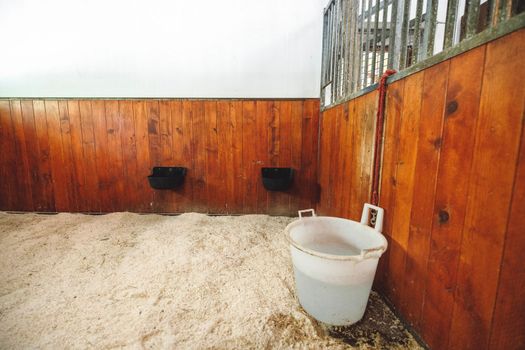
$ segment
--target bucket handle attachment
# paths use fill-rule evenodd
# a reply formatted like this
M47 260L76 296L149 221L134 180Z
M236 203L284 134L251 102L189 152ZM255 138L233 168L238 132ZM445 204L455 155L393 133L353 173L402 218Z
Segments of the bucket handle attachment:
M373 229L379 232L380 233L382 232L383 222L384 212L383 208L367 203L364 204L362 215L361 218L361 224L369 226L368 225L369 223L370 209L372 209L376 211L375 223L373 223Z
M385 246L381 246L379 247L367 249L362 249L361 252L361 258L364 259L370 258L373 257L380 257L386 249L386 247Z
M303 214L306 213L310 213L311 218L312 217L316 217L317 216L314 209L306 209L304 210L299 210L298 212L299 218L303 219Z

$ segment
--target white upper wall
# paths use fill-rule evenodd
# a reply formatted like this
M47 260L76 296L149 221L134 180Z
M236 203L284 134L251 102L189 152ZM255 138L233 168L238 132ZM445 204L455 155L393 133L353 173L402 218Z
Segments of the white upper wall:
M318 97L321 59L322 13L326 0L102 0L0 0L0 96L5 97L283 97Z

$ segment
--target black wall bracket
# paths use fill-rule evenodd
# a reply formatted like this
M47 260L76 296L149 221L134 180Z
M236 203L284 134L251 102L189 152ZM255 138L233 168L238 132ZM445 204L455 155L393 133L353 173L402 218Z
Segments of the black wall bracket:
M284 191L288 190L291 186L293 180L294 172L294 168L276 167L262 167L261 170L263 185L267 190L272 191Z
M187 171L187 169L183 167L154 167L151 175L148 176L148 180L151 187L155 189L174 189L178 188L183 184Z

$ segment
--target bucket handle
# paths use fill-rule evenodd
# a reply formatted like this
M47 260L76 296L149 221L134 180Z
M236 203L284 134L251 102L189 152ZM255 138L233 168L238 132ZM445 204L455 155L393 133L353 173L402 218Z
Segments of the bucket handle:
M369 226L368 225L369 221L370 209L372 209L376 211L376 215L375 222L373 228L375 230L380 233L382 232L383 222L384 212L383 208L367 203L364 204L362 215L361 218L361 224Z
M304 210L299 210L298 212L299 218L303 219L303 213L310 213L311 215L309 216L313 217L315 217L317 216L314 209L306 209Z

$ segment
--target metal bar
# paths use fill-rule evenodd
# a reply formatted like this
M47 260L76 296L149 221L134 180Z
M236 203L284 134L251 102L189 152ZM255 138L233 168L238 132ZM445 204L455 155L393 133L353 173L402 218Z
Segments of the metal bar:
M449 0L448 2L445 29L444 45L444 49L451 47L453 43L454 32L457 14L458 8L458 0Z
M406 67L407 53L408 46L409 26L410 8L411 0L405 0L404 3L403 14L403 18L401 26L400 56L399 59L399 69L403 69Z
M321 78L321 86L323 85L326 80L326 47L327 35L326 31L327 23L327 18L326 11L323 16L323 24L322 45L322 51Z
M468 39L462 41L458 44L450 48L428 58L406 69L395 74L388 78L389 84L421 71L456 56L504 36L521 29L525 28L525 12L513 16L506 21L494 27L489 28L478 34ZM343 103L368 93L374 90L378 84L374 84L363 89L353 92L340 101L339 103ZM331 107L325 106L321 108L321 112Z
M491 26L496 26L498 23L498 14L499 4L500 0L492 0L491 7L490 5L489 12L489 17Z
M411 65L416 63L417 61L418 63L419 48L420 40L420 28L422 15L423 1L424 0L417 0L416 11L416 15L414 25L414 33L412 47L412 58Z
M353 50L352 61L352 74L351 91L353 92L358 89L359 65L359 49L358 51L359 46L358 42L359 38L359 0L352 0L354 6L353 17L354 23L353 27L352 46Z
M425 17L425 25L423 41L423 55L424 59L433 55L435 36L436 25L437 17L437 13L439 0L427 0L427 5Z
M323 64L325 68L324 69L324 82L325 84L328 80L329 70L329 59L330 40L329 23L330 19L329 13L328 9L325 15L326 17L325 28L324 30L326 34L324 34L325 38L326 38L325 45L323 53Z
M376 0L376 11L374 17L374 29L372 47L373 51L372 52L372 56L371 77L371 83L375 83L376 58L377 54L376 51L378 26L379 22L379 12L380 8L379 4L380 0Z
M384 58L386 42L386 26L388 18L388 11L389 5L387 5L383 7L382 25L381 32L380 44L381 43L380 59L379 66L379 76L383 75L384 69Z
M339 42L338 33L338 14L339 10L338 5L339 0L336 0L334 3L333 31L333 38L334 42L332 56L332 79L331 94L332 92L331 100L336 103L337 85L337 58L338 60L337 54Z
M333 25L334 41L332 56L332 79L333 83L331 89L332 95L331 100L335 102L336 101L337 87L337 51L339 42L338 39L338 22L339 8L338 3L336 0L334 7Z
M479 0L466 0L466 11L467 17L466 34L465 38L468 38L476 34L477 32L479 17L479 10L480 4Z
M326 76L326 72L327 66L326 68L327 46L327 22L328 18L326 10L326 8L323 12L323 27L322 50L322 55L321 74L320 85L321 83L320 92L321 105L324 105L324 86L326 82L327 78Z
M369 9L367 19L366 37L365 48L365 55L364 76L364 86L368 86L368 79L369 63L369 59L370 37L370 31L371 13L370 9L372 5L372 0L368 0L368 6L367 8Z
M346 11L345 6L345 0L339 0L339 5L338 28L339 38L338 42L337 61L337 67L336 71L337 77L337 98L339 99L343 94L344 77L343 72L344 72L343 67L343 63L345 38L345 34L343 21L345 12Z
M499 17L500 22L503 21L509 17L510 17L511 13L512 5L512 0L501 0L500 6Z
M329 19L330 17L329 26L329 31L330 35L329 36L330 40L329 55L329 80L333 82L333 66L334 46L335 42L334 37L334 13L335 9L334 2L332 2L331 7L330 14ZM331 92L330 100L331 102L333 101L332 96L332 91ZM332 88L331 90L333 90L333 86L332 84Z
M492 26L495 26L506 19L511 17L512 13L513 1L511 0L494 0L490 9L490 15ZM516 5L519 1L515 1Z
M346 65L347 45L347 26L346 22L348 7L348 0L341 0L342 9L341 14L341 37L340 60L340 64L339 66L340 70L339 74L340 84L340 96L344 98L346 91L346 82L347 84L345 65Z
M337 38L336 42L335 61L335 86L334 97L336 101L338 100L341 92L340 90L341 80L341 72L340 65L341 61L342 39L341 16L342 18L342 0L338 0L337 3L336 31Z
M388 0L383 3L381 4L380 5L379 11L383 9L385 5L387 6L391 4L395 0ZM365 17L369 15L369 12L371 12L375 13L377 4L374 6L371 7L373 8L365 10ZM384 4L385 2L387 3L385 4Z
M508 7L512 8L512 5L509 6L508 2L512 3L512 1L510 0L495 0L493 4L492 20L493 26L498 24L504 20L507 16L507 9Z
M362 87L363 86L362 71L363 59L363 55L364 29L363 31L364 23L364 14L365 0L361 0L361 17L359 23L359 28L360 32L358 54L358 82L357 87L358 89Z
M348 0L341 0L342 4L341 27L341 43L340 70L340 93L341 97L344 97L346 90L347 79L346 78L346 67L347 43L347 31L346 27L347 27L346 21L348 8Z
M348 70L349 70L350 66L348 62L352 54L352 50L350 38L352 37L351 33L350 22L350 13L352 5L351 0L345 0L345 15L343 18L343 26L345 29L345 53L343 61L343 96L348 95L349 91L350 81L352 78Z
M401 0L394 0L392 11L392 22L393 20L391 39L391 43L389 43L389 57L391 60L388 67L399 71L400 67L401 43L402 33L402 25L404 9L404 2Z

